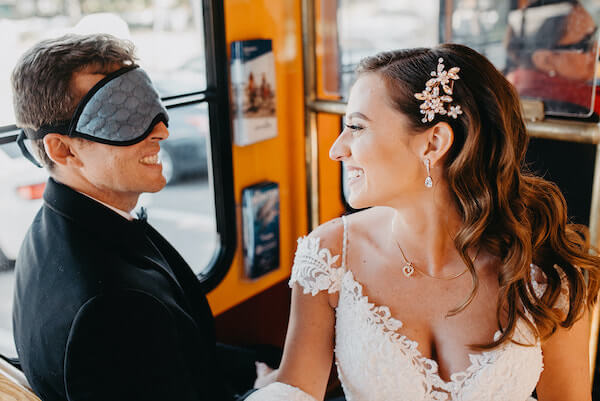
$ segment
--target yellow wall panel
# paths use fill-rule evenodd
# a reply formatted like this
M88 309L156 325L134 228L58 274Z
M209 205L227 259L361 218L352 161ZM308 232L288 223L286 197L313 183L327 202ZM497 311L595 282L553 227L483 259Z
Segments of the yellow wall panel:
M207 296L214 314L219 314L285 279L289 276L298 236L306 234L307 225L306 198L306 183L304 163L304 140L303 87L301 29L301 0L286 1L274 0L225 0L226 37L228 46L232 41L263 38L272 39L276 66L276 102L278 125L278 137L245 147L233 146L233 171L238 228L238 245L232 266L224 280ZM243 188L264 180L280 183L280 268L254 281L244 278L241 233L241 194Z

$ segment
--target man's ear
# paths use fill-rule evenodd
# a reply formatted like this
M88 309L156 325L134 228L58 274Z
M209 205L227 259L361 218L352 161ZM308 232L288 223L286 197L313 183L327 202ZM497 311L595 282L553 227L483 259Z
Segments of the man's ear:
M552 59L553 55L552 51L544 49L538 49L531 55L531 60L535 68L544 72L550 72L554 70L554 64Z
M73 148L73 138L64 135L53 133L45 135L43 141L45 150L50 159L56 164L65 166L69 165L74 166L81 166L81 162L77 156L77 154Z
M452 146L454 139L454 135L452 127L447 122L439 122L427 132L427 140L424 151L421 157L430 161L432 167L446 155Z

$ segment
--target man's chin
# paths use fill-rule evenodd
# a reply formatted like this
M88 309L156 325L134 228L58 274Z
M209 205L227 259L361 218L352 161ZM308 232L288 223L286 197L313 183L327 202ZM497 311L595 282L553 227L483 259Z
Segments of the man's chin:
M166 180L164 180L164 182L156 186L156 187L149 191L147 192L155 193L161 191L166 185Z
M150 193L156 193L162 190L166 185L166 179L162 178L163 179L158 180L150 185L149 185L145 187L143 192Z

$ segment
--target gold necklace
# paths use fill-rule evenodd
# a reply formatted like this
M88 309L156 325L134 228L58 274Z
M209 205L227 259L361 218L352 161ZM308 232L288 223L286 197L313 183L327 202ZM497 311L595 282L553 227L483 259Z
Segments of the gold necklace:
M435 279L444 280L452 280L457 278L465 274L468 270L468 266L461 272L451 276L445 277L439 277L431 275L422 270L417 268L412 262L408 260L402 248L399 243L394 234L395 233L394 226L394 220L392 223L392 235L394 236L394 240L404 259L405 263L402 269L403 274L408 278L412 276L414 273L416 271L427 277ZM473 260L474 263L479 253L480 248L479 248Z
M418 268L410 261L406 257L404 253L397 240L396 239L396 244L401 252L402 255L405 261L405 264L402 269L403 273L406 277L410 277L414 274L415 270L425 276L435 279L444 280L452 280L457 278L461 276L468 271L468 266L461 272L451 276L445 277L439 277L431 275L422 270Z

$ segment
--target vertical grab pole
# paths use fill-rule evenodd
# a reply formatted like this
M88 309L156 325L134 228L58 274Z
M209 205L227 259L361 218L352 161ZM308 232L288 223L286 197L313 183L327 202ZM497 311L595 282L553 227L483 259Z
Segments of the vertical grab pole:
M314 0L302 0L302 26L304 93L305 147L305 157L307 193L306 199L307 203L308 226L308 230L311 231L320 223L319 208L319 180L317 115L316 111L312 110L309 106L316 98L316 62L315 49L316 41Z

